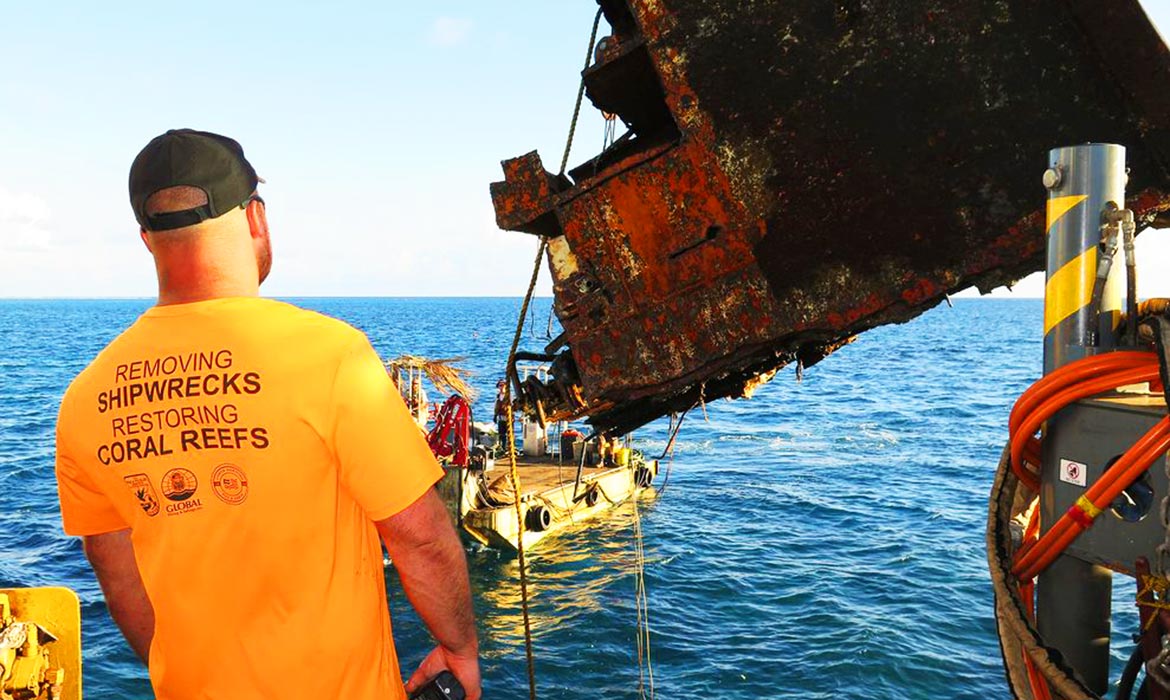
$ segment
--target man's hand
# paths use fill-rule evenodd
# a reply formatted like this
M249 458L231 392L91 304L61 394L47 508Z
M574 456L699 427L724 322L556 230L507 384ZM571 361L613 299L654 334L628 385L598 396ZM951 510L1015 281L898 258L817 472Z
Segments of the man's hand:
M463 686L469 700L479 700L482 694L478 661L478 649L465 554L442 499L434 489L430 489L411 505L397 514L375 523L396 568L408 599L439 644L426 658L410 679L406 690L411 691L424 684L445 668L451 671Z
M111 615L131 647L145 664L148 660L149 651L154 632L154 610L143 585L135 560L129 528L109 533L84 537L83 548L97 577Z
M467 700L478 700L481 696L481 681L477 656L463 657L440 646L430 652L406 684L406 691L411 694L445 669L450 671L457 678L467 694Z

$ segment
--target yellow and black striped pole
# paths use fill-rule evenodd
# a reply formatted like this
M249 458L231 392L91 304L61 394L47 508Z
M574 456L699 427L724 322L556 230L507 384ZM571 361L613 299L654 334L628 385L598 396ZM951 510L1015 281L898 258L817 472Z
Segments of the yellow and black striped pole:
M1069 362L1114 347L1122 300L1124 265L1111 264L1099 292L1099 302L1093 299L1101 262L1102 223L1110 206L1125 207L1125 147L1112 144L1087 144L1050 150L1048 170L1043 174L1047 193L1047 268L1044 317L1044 369L1045 375ZM1036 581L1037 625L1047 644L1057 648L1093 691L1103 696L1108 691L1112 576L1108 569L1069 555L1061 555ZM1045 531L1059 518L1054 501L1054 487L1061 455L1055 454L1056 434L1065 429L1059 413L1046 424L1041 474L1041 526Z
M1093 308L1092 297L1098 270L1103 215L1111 203L1118 208L1125 208L1125 147L1113 144L1086 144L1054 149L1049 153L1049 169L1045 172L1044 183L1048 187L1047 216L1047 254L1044 325L1044 370L1046 374L1073 360L1113 347L1114 332L1119 324L1124 285L1124 266L1112 264L1102 293L1099 308Z

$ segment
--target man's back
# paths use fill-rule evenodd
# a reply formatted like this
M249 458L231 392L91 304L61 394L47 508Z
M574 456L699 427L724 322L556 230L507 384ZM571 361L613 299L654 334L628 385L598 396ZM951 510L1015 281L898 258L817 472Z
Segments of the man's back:
M158 697L402 697L402 688L386 610L381 550L373 522L393 515L420 498L441 474L364 335L343 323L278 302L255 298L228 298L153 307L101 354L67 391L59 422L58 472L66 531L89 536L131 527L135 556L157 620L149 661Z

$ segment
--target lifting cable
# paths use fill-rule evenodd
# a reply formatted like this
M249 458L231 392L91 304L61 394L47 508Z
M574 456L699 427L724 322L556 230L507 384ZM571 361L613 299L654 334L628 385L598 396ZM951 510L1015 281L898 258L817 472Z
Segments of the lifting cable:
M510 475L514 493L514 503L517 521L517 545L521 600L530 700L537 700L536 683L529 608L525 552L523 538L525 529L521 503L522 491L516 458L513 404L511 390L511 382L505 382L505 401L507 420L507 451L510 468ZM540 270L540 265L548 242L542 237L539 245L531 278L520 312L508 359L509 375L514 364L527 310L531 301Z
M517 522L517 547L524 637L530 700L537 700L534 658L529 607L525 551L523 542L524 522L521 504L522 490L516 458L513 403L511 381L505 384L505 399L507 419L507 449ZM509 376L516 361L516 356L525 321L539 275L541 263L547 248L547 239L541 236L528 288L519 315L507 362ZM583 76L580 83L559 174L564 175L571 149L585 86ZM594 20L583 70L588 69L602 12L599 8Z
M637 620L637 650L639 669L639 698L653 700L655 696L655 690L651 651L648 592L645 582L645 558L644 543L636 487L631 499L633 507L634 525L636 606ZM676 419L672 413L669 439L662 453L655 461L659 462L669 455L669 460L666 473L658 494L665 493L673 464L674 454L674 444L683 421L690 409L689 408Z
M584 71L588 69L592 59L596 37L603 11L600 7L595 15L588 47L586 53L582 75L572 116L567 140L558 175L563 176L566 171L585 88Z
M636 484L632 497L634 521L635 567L637 626L637 648L639 668L639 698L653 700L655 696L654 678L650 647L649 603L644 574L645 566L645 555Z
M644 543L636 492L632 498L633 504L634 523L637 628L637 650L639 666L639 698L654 700L655 691L650 641L649 605L647 588L645 582L645 558ZM672 413L669 439L661 455L656 459L660 461L669 455L667 470L658 493L660 497L665 492L672 469L674 457L674 445L683 421L690 409L688 408L676 419Z
M676 420L673 413L670 419L671 425L669 429L670 436L662 454L655 460L660 462L669 455L669 459L666 472L661 486L658 492L660 496L665 493L672 470L674 458L674 445L683 421L690 409L688 407Z
M654 679L651 652L648 591L645 582L645 560L644 542L636 489L632 497L634 522L636 604L637 620L637 651L639 667L639 698L653 700L655 693ZM675 441L689 408L676 419L672 413L669 439L662 453L655 461L659 462L669 455L667 471L658 495L665 493L673 464Z

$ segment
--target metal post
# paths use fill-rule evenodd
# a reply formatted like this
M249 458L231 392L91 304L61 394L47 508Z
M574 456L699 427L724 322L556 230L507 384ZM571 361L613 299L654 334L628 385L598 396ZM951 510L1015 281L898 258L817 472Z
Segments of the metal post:
M1087 144L1054 149L1049 153L1049 168L1044 174L1044 184L1050 193L1047 203L1047 265L1044 324L1044 370L1046 374L1073 360L1113 347L1120 316L1123 286L1123 266L1115 263L1108 272L1098 307L1093 304L1103 213L1111 206L1125 208L1125 148L1115 144ZM1108 691L1112 575L1109 570L1066 554L1053 563L1037 580L1037 616L1039 631L1049 645L1057 647L1091 690L1102 695ZM1041 525L1047 531L1061 514L1055 512L1052 482L1060 456L1055 453L1056 436L1063 428L1060 413L1046 425L1041 480Z
M1098 250L1104 213L1110 205L1125 208L1125 147L1112 144L1087 144L1051 150L1044 182L1049 192L1047 207L1047 280L1045 294L1044 373L1048 373L1071 361L1114 346L1113 333L1119 323L1124 288L1123 265L1117 263L1116 253L1101 300L1101 318L1098 326L1090 305L1098 262ZM1086 346L1086 337L1097 335L1098 347Z

